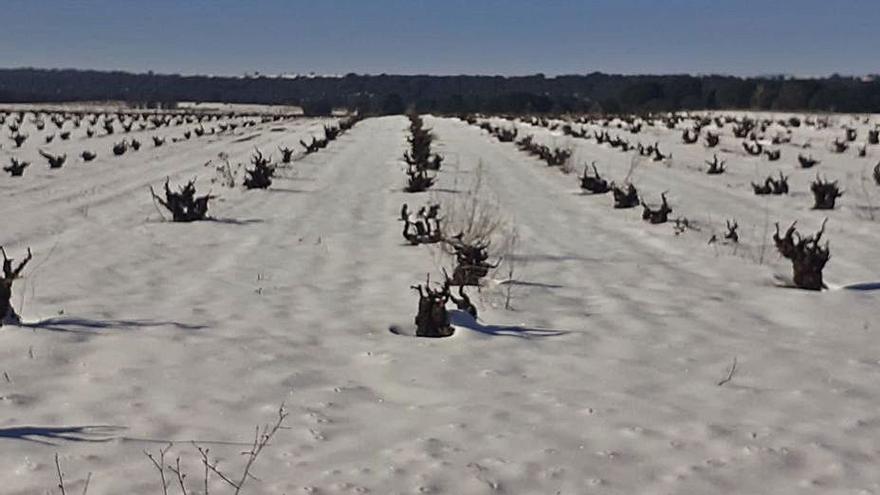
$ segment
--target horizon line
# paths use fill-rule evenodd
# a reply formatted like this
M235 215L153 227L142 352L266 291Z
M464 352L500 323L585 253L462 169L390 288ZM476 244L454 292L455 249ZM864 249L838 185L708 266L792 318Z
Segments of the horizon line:
M344 78L349 76L364 77L487 77L513 78L542 77L548 79L596 75L630 77L717 77L743 79L819 80L836 78L851 79L880 78L880 73L847 74L837 73L822 75L799 75L787 73L772 73L745 75L740 75L725 73L690 73L684 72L672 73L604 72L600 70L581 73L562 73L550 74L542 72L515 74L461 73L371 73L349 72L342 74L307 72L285 72L268 74L260 71L245 71L240 74L225 74L157 72L152 70L136 71L121 69L110 69L67 67L47 67L25 66L10 67L0 66L1 71L27 70L36 71L68 71L129 74L137 76L230 78L249 79L271 79L286 78L290 79L307 78Z

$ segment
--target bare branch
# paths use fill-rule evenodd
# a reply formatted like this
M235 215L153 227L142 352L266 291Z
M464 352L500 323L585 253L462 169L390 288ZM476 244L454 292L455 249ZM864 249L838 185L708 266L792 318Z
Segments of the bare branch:
M226 477L217 467L217 463L211 464L208 455L209 450L197 446L197 448L200 453L202 462L204 465L206 470L205 479L205 485L207 488L208 478L208 470L209 470L217 475L225 482L237 490L239 489L235 482Z
M66 495L66 491L62 471L60 465L59 456L57 452L56 452L54 457L55 461L56 469L58 480L58 487L60 490L62 495Z
M729 369L728 375L723 379L717 383L718 386L722 386L727 383L731 381L733 377L736 370L737 364L737 359L738 358L734 357L731 367Z
M240 480L236 485L235 495L238 495L248 478L251 477L250 470L263 449L282 426L289 413L284 408L284 403L279 408L277 421L272 425L264 425L261 430L258 426L256 429L254 443L251 451L245 453L248 457L247 463L244 469Z
M188 495L185 487L184 480L187 475L181 472L180 463L180 457L177 457L176 462L176 467L174 466L168 465L168 469L173 472L176 476L182 493L182 495Z
M156 468L159 472L162 484L163 490L163 494L166 495L168 494L168 484L166 478L165 478L164 461L165 454L172 448L173 444L169 443L165 448L159 450L159 460L157 461L150 452L144 450L144 454L146 455Z
M88 490L92 473L88 472L84 487L82 493L82 495L87 495Z

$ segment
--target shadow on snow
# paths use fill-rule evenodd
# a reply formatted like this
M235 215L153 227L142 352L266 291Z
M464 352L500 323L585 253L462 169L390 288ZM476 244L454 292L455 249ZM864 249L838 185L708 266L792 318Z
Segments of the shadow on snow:
M56 445L53 440L76 442L106 442L116 438L116 433L125 429L124 427L99 425L91 426L63 426L59 427L45 426L19 426L0 428L0 440L4 438L27 441L47 445Z
M449 310L450 323L455 326L491 336L507 336L528 339L561 336L569 333L568 331L547 329L540 329L517 326L508 326L484 325L474 319L469 313L459 310Z
M181 323L172 321L150 320L102 320L72 317L53 317L31 322L17 322L11 324L26 328L46 330L60 332L94 334L94 330L117 329L128 329L169 326L184 330L197 330L206 328L206 326Z

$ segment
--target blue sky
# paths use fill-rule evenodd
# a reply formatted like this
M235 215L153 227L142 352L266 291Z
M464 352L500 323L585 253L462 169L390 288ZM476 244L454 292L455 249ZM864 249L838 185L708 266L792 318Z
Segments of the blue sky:
M880 73L880 0L582 0L433 0L202 0L180 1L158 0L0 0L0 67L48 67L114 69L141 72L236 75L246 72L278 73L513 74L571 74L598 71L614 73L719 73L740 75L787 74L809 76Z

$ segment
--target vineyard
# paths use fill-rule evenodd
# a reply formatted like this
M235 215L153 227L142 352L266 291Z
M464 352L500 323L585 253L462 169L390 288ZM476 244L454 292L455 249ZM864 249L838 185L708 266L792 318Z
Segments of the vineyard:
M736 486L741 493L872 493L878 489L875 469L880 431L877 388L880 275L880 122L875 115L703 112L602 116L423 115L306 117L279 107L155 110L60 105L0 108L0 240L4 261L0 300L0 438L19 439L0 452L5 494L53 491L62 477L68 493L175 493L225 493L237 483L242 493L312 493L719 493ZM220 474L239 471L255 445L253 424L281 422L240 482Z

